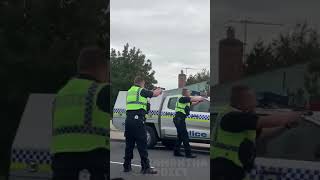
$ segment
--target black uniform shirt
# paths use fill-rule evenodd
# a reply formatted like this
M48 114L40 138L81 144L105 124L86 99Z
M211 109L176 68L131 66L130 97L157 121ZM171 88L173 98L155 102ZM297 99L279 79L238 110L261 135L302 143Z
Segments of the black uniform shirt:
M220 124L222 129L226 131L233 132L240 132L248 130L256 130L257 126L258 116L254 113L248 112L234 111L225 115L221 120Z
M186 119L187 114L188 116L190 112L190 108L188 105L185 109L186 114L187 113L186 115L181 112L177 112L175 115L175 117L179 117L184 119L185 117ZM190 97L186 97L184 96L179 98L179 103L191 103L191 99Z

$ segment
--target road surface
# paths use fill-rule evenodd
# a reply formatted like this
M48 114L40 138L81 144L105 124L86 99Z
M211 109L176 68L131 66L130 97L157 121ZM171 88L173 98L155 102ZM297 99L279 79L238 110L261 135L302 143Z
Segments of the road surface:
M194 154L198 157L194 159L187 159L183 157L174 157L172 151L165 148L161 146L158 146L154 149L148 151L152 167L155 167L158 171L158 175L144 175L140 174L140 158L136 148L135 147L134 154L134 158L132 164L133 171L129 173L124 173L122 167L125 145L124 141L111 141L110 168L111 178L121 177L127 180L164 180L189 180L193 179L209 180L210 178L209 172L210 167L209 152L209 148L195 148L199 150L194 150Z

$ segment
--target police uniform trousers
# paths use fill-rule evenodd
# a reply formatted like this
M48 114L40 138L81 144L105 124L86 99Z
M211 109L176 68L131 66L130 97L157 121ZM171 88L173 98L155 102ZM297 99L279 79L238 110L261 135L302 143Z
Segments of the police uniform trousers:
M110 151L104 148L99 148L94 150L86 152L72 152L58 153L53 155L52 160L52 164L53 176L52 180L79 180L79 172L86 169L90 174L90 180L110 180L110 169L109 171L110 163Z
M185 118L177 116L178 117L174 117L173 121L177 130L177 138L178 138L175 145L174 150L175 152L179 152L180 151L181 143L183 143L186 155L190 155L191 153L191 148L189 142L189 137L186 126Z
M129 166L131 163L132 158L133 160L133 152L135 145L136 144L137 144L137 148L140 155L142 169L150 168L150 165L148 157L147 146L147 134L145 124L144 125L145 119L145 115L143 114L138 114L130 112L127 112L127 117L125 123L125 136L126 144L124 161L124 166Z
M214 159L211 159L210 162L210 179L213 180L243 180L245 177L245 171L241 168L235 165L232 161L222 158L218 158Z

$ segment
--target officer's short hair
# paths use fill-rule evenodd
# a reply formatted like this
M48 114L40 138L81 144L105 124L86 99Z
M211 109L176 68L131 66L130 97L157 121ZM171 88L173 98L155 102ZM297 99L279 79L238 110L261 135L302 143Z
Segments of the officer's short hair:
M190 89L184 88L182 90L182 95L185 95L189 90Z
M244 95L249 92L253 90L248 86L246 85L236 85L232 87L231 93L230 102L232 106L235 106L243 102L244 98L245 98Z
M107 66L108 62L106 62L110 59L106 58L106 54L105 51L98 47L94 46L90 47L83 48L80 52L80 54L78 59L77 64L78 71L88 70L92 70L96 69L101 66Z
M136 76L134 80L134 84L140 84L141 82L145 81L145 78L141 76Z

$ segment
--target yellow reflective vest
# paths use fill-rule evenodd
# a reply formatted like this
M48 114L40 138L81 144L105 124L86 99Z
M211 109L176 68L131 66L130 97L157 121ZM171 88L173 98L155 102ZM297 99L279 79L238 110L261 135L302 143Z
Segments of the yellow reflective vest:
M111 117L109 113L104 112L99 109L96 104L98 94L105 84L100 84L90 80L80 79L75 78L69 81L57 94L55 100L53 112L53 133L51 150L53 154L63 152L84 152L99 148L105 148L110 150L109 131L110 122Z
M213 159L221 157L230 160L240 167L244 166L240 160L239 157L239 150L241 143L247 140L251 141L255 144L256 134L256 130L250 130L244 131L237 133L233 132L229 132L222 129L220 125L221 120L224 116L230 112L232 112L232 108L231 107L227 107L219 113L214 123L214 124L211 135L210 154L210 158Z

